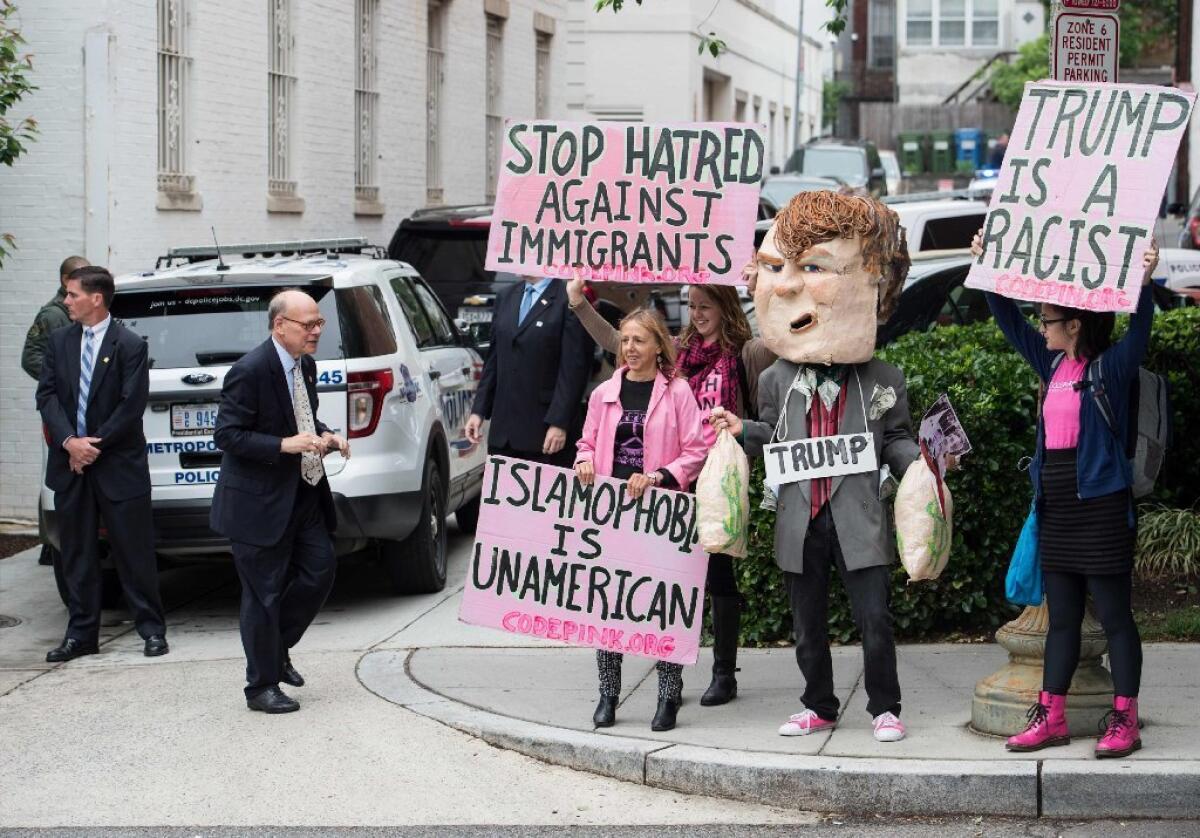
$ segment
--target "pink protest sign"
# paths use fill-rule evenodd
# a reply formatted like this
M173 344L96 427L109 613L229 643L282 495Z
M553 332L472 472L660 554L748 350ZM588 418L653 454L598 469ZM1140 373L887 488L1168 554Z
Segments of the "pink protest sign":
M697 544L694 495L651 488L638 500L628 496L625 482L597 476L593 486L580 485L573 471L510 458L488 457L476 541L467 576L459 618L466 623L583 646L686 664L697 662L708 555Z
M734 123L695 123L664 125L613 122L593 123L507 120L486 262L486 269L526 275L570 277L577 266L592 281L746 284L741 272L753 255L753 236L764 169L763 126Z
M1013 298L1093 310L1134 311L1139 297L1144 254L1153 241L1155 223L1171 168L1194 104L1195 94L1175 89L1145 85L1043 82L1027 84L984 226L984 254L973 263L966 284Z

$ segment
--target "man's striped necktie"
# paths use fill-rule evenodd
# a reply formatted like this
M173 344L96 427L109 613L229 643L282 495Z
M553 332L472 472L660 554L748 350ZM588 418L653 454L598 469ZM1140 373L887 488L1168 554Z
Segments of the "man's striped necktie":
M82 438L87 436L86 412L95 356L93 345L94 330L90 327L86 327L83 332L83 347L82 351L76 426L77 436Z

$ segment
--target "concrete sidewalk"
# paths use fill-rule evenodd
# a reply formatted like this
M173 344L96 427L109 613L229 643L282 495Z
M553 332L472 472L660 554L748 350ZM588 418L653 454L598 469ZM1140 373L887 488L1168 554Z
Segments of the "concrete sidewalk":
M790 714L799 711L800 678L791 649L743 650L739 659L739 698L723 707L701 708L698 698L707 685L711 659L704 648L698 665L685 670L684 702L675 731L654 734L648 727L656 704L656 678L651 660L627 656L616 726L599 732L590 723L597 696L594 652L571 648L452 647L379 650L363 656L358 679L377 695L490 742L551 762L662 788L788 807L857 813L1010 815L1014 816L1194 818L1200 816L1200 749L1193 710L1200 705L1200 646L1164 644L1147 645L1143 683L1144 750L1124 760L1095 760L1091 738L1034 754L1008 754L1001 739L977 734L967 729L973 685L1002 665L1007 657L998 645L902 645L898 654L908 738L900 743L875 743L866 709L859 647L834 649L835 681L844 709L836 730L806 737L780 737L775 730Z

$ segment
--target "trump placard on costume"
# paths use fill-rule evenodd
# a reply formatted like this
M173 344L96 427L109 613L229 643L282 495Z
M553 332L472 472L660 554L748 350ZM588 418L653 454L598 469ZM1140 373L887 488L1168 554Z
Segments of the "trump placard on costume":
M966 285L1009 297L1083 309L1133 312L1137 306L1144 253L1154 241L1154 225L1178 146L1189 119L1196 95L1176 89L1146 85L1028 82L984 226L983 255L974 261Z
M598 476L592 486L581 485L573 471L512 458L488 457L475 545L468 571L459 618L463 622L565 643L686 664L697 660L708 556L698 544L694 494L650 488L637 500L628 495L626 482Z
M572 277L576 265L592 281L746 284L740 272L753 253L753 238L765 158L762 126L733 123L692 123L668 125L509 120L506 124L496 196L486 258L486 269L526 275Z

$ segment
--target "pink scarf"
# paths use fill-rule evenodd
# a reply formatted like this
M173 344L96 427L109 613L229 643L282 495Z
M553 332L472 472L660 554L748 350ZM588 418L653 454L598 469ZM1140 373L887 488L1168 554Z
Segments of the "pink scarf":
M718 340L706 346L699 335L695 335L687 346L679 345L679 356L677 360L677 369L687 380L700 405L706 412L713 407L719 405L731 412L738 413L739 381L738 357L736 353L725 350Z

